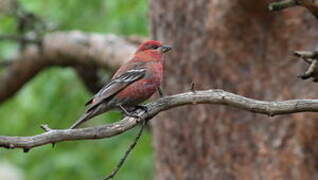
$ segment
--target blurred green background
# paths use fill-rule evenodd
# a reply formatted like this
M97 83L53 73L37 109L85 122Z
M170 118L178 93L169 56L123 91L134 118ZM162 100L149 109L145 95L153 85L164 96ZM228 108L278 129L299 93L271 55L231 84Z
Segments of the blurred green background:
M84 110L83 104L91 95L85 88L71 68L65 68L53 67L39 74L22 89L18 93L15 97L0 105L0 135L14 135L23 136L41 133L40 124L48 124L52 128L67 128L79 117ZM24 180L46 180L67 179L88 180L100 179L111 172L137 132L138 128L119 136L109 139L89 141L79 141L58 143L54 149L49 145L32 149L29 153L24 153L20 150L12 150L0 149L0 164L8 164L20 170ZM60 31L77 30L89 32L112 33L125 36L134 34L148 36L148 21L147 12L148 8L146 0L91 0L87 1L69 0L20 0L25 9L39 15L46 21L54 24ZM122 180L126 179L133 180L153 179L153 159L151 141L151 134L146 130L139 143L132 153L115 179ZM0 34L15 33L15 22L13 18L0 14ZM120 113L113 112L101 116L84 125L88 126L115 121L121 118ZM10 42L0 42L0 58L3 59L17 52L17 44Z

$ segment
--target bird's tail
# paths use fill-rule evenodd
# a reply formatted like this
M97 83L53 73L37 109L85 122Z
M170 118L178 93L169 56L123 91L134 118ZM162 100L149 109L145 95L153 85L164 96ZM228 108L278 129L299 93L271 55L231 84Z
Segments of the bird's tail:
M80 120L78 120L69 128L71 129L75 129L76 128L81 124L85 122L91 118L93 114L92 112L86 112L86 113L82 115L79 119Z

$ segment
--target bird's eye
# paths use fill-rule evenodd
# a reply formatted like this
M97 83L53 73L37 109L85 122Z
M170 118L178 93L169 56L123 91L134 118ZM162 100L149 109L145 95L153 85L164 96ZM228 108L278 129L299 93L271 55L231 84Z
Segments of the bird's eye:
M153 45L152 44L151 49L158 49L160 47L157 45Z

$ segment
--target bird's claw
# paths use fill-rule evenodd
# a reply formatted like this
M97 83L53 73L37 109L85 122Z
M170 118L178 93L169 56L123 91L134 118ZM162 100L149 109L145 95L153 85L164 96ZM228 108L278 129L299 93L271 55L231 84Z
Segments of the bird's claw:
M148 107L146 106L140 105L136 105L138 106L134 106L138 109L141 109L146 112L145 113L149 112L148 111Z
M120 105L119 107L120 107L125 116L130 117L137 118L135 119L140 119L140 116L138 115L134 112L128 112L124 107Z

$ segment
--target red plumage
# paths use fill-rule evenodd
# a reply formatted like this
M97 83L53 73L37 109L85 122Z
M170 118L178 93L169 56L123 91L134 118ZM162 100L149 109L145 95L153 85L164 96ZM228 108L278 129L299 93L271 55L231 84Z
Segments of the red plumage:
M71 126L71 128L76 128L82 123L90 119L95 116L120 106L127 108L135 107L136 106L152 96L159 87L163 76L163 63L164 59L163 55L171 49L171 47L162 45L159 41L150 40L141 44L130 61L119 68L108 83L95 95L86 103L87 109L80 119Z

